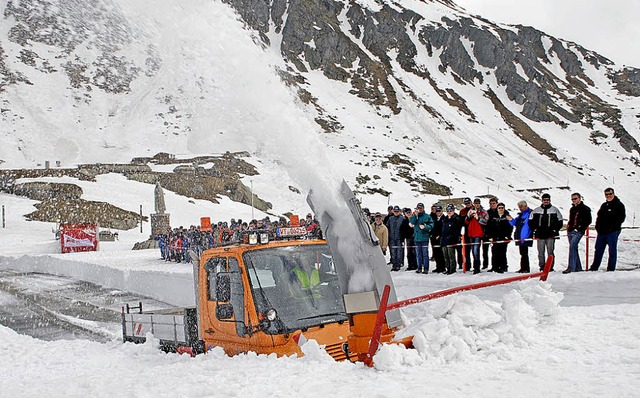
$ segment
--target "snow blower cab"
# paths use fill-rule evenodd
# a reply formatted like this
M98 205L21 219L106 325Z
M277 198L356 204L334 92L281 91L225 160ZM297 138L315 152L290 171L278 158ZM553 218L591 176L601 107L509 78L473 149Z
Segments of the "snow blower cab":
M220 345L230 356L241 352L272 353L279 355L302 354L300 347L307 339L316 339L336 359L340 360L348 357L342 346L349 336L349 325L332 256L326 241L314 240L289 239L251 245L244 244L208 250L202 254L198 275L200 326L202 338L207 349Z

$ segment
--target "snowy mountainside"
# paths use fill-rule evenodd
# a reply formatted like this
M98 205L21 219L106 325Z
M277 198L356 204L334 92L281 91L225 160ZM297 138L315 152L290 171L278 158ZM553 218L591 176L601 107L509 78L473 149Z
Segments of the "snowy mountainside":
M47 160L60 160L64 166L93 161L120 162L165 151L184 156L247 150L263 175L254 178L266 201L273 175L281 185L307 189L315 180L338 174L355 186L368 206L381 207L390 200L406 204L445 197L494 193L506 201L536 198L542 188L558 194L568 207L568 190L581 191L594 206L605 186L628 187L638 182L640 123L640 72L634 68L621 69L609 60L574 43L552 37L530 27L500 25L471 15L450 1L332 0L213 1L191 0L182 2L101 0L87 4L73 0L0 0L2 23L0 30L0 135L5 144L0 149L2 167L30 167ZM623 189L622 197L632 201L638 193Z

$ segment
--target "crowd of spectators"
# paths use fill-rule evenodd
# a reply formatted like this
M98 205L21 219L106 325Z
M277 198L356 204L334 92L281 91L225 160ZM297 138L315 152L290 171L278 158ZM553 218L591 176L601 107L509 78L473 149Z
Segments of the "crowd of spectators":
M463 198L463 208L458 210L454 204L447 204L445 208L438 204L432 205L430 213L425 212L424 203L418 203L414 209L397 206L389 206L386 214L372 213L367 209L363 209L379 241L383 255L389 251L391 271L403 269L406 257L408 271L425 274L429 273L429 260L435 261L432 273L452 274L463 268L479 275L484 268L489 272L503 273L508 271L507 246L514 241L520 253L520 267L517 273L527 273L531 271L528 249L536 243L538 254L538 269L542 271L548 258L555 259L555 244L564 225L561 211L551 204L551 196L547 192L541 196L541 204L532 210L524 200L517 202L519 212L512 216L504 204L495 197L488 198L489 209L483 208L481 198ZM606 245L610 248L607 271L615 270L618 238L625 215L625 207L615 195L612 187L604 190L606 200L600 207L595 224L598 235L593 263L589 270L598 271ZM578 193L571 193L572 204L566 228L570 247L569 262L563 273L583 271L578 253L578 245L592 221L591 209L584 204L582 196ZM429 257L429 242L431 246L431 257ZM551 264L552 272L555 260Z
M430 261L436 262L431 273L453 274L463 268L477 274L486 268L488 272L504 273L508 271L507 250L509 243L514 242L520 253L520 267L518 273L530 273L529 249L536 242L538 253L538 266L541 272L549 255L554 258L555 243L563 226L563 217L559 209L552 205L550 195L546 193L541 196L541 205L532 210L523 199L517 203L519 211L517 215L511 216L504 203L491 196L488 201L489 208L485 209L480 198L463 198L463 208L458 210L453 204L431 206L430 213L426 213L424 203L418 203L414 209L397 206L389 206L386 214L372 213L367 209L363 209L379 242L384 256L389 251L391 271L399 271L407 260L407 271L426 274L430 271ZM276 237L278 228L297 226L304 228L308 237L321 238L322 233L319 222L309 214L296 225L283 218L273 221L268 217L248 222L232 219L228 222L220 221L207 231L202 230L200 226L180 227L168 230L163 234L156 237L163 261L190 262L189 250L199 253L210 248L240 242L244 232L253 231L268 232L271 240ZM594 228L598 233L594 258L590 270L598 271L605 248L609 247L608 271L616 270L617 242L625 216L625 207L615 195L613 188L606 188L605 201L598 212ZM592 221L591 209L585 205L579 193L571 193L572 207L568 215L567 234L570 246L569 264L563 273L578 272L582 269L577 247Z
M263 219L255 219L248 222L232 218L230 222L222 221L212 224L210 230L203 230L200 225L192 225L188 228L181 226L174 228L169 228L166 232L155 237L161 253L162 260L180 263L184 262L189 263L191 259L189 253L190 249L199 254L208 249L240 242L242 234L250 231L265 232L269 234L271 240L275 238L278 228L287 227L292 227L291 222L283 218L275 221L267 217ZM318 221L309 213L305 218L299 220L299 227L305 228L308 237L312 238L321 237L321 231Z

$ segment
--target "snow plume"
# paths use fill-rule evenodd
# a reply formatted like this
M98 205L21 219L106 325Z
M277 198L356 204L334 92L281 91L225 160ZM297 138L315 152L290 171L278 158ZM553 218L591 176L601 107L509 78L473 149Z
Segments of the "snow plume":
M556 320L560 310L559 304L564 294L551 291L549 284L529 281L520 283L518 287L504 296L501 304L490 301L484 301L473 295L456 295L434 301L422 306L423 314L411 325L399 333L398 337L409 335L414 335L413 343L416 350L407 350L400 346L384 345L375 357L376 368L383 370L391 370L402 364L413 365L422 362L418 358L418 353L423 361L434 361L438 363L447 363L455 361L466 361L480 355L502 359L512 359L514 349L525 347L544 337L542 330L545 325L553 324Z
M195 0L182 4L142 0L138 2L119 2L135 27L149 33L149 37L157 38L153 43L163 61L155 80L159 86L177 88L177 92L186 92L194 95L174 95L175 106L191 117L186 142L180 140L175 143L175 151L186 150L192 153L205 153L231 151L247 151L265 163L276 165L275 169L285 169L304 194L312 190L318 194L317 211L328 212L337 223L333 226L345 239L338 248L350 264L355 264L351 280L360 291L373 286L371 273L362 254L353 249L360 247L357 227L339 193L343 176L336 170L323 142L319 139L320 129L313 119L314 115L305 111L295 93L282 81L281 74L287 68L279 53L264 47L255 35L249 34L233 9L220 1ZM274 181L274 189L287 190L284 175L281 181Z
M194 111L187 148L193 152L209 152L213 150L248 151L257 158L285 169L291 178L305 193L312 190L317 194L316 211L328 213L335 220L334 229L343 238L337 248L351 267L350 291L372 290L373 280L362 245L358 228L340 193L343 176L336 170L323 142L319 138L320 131L311 114L307 114L299 104L296 96L283 82L277 69L285 69L281 57L253 41L238 20L234 22L233 11L225 5L215 2L207 5L202 4L201 15L169 21L180 33L177 37L162 44L161 52L167 55L179 50L188 59L179 63L179 72L175 75L188 79L183 83L196 86L202 97L187 106ZM286 185L275 182L275 188L287 190ZM223 21L229 29L216 29ZM193 11L185 7L181 12Z

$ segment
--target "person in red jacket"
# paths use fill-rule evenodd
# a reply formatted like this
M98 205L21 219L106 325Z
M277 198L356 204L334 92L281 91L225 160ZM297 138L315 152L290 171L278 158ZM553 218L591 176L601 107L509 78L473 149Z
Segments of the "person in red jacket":
M476 274L480 273L481 259L481 254L480 249L483 239L485 226L487 225L488 215L481 205L481 202L479 198L475 198L473 204L473 208L468 211L465 218L465 222L468 239L468 243L470 246L470 251L473 256L473 273Z
M468 243L469 239L468 232L468 228L464 222L469 211L471 211L474 209L472 201L469 197L465 197L463 200L464 207L459 211L459 215L461 219L464 230L464 243ZM465 258L465 268L470 271L471 267L471 248L469 245L467 245L456 247L458 259L458 268L461 269L462 267L462 259ZM464 257L463 254L463 249L464 251Z

